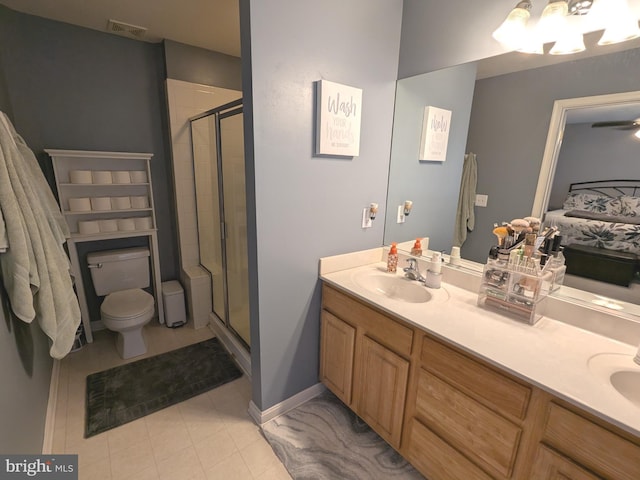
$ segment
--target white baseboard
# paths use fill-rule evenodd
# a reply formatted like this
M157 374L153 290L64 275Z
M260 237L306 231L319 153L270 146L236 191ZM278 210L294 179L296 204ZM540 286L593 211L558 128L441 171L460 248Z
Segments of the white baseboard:
M53 362L47 406L42 451L43 454L52 454L55 425L55 416L57 407L58 387L60 372L60 360L55 359Z
M322 383L318 383L277 404L262 412L251 400L248 411L250 415L258 425L262 425L308 401L324 392L326 388Z
M213 313L209 317L210 321L209 326L226 348L236 360L241 368L247 376L251 379L251 358L249 353L244 347Z

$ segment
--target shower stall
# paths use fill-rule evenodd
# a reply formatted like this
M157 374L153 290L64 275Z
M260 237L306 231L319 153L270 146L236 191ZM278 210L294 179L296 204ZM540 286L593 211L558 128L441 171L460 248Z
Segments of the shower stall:
M232 334L249 350L250 343L246 197L242 98L208 111L190 119L193 154L200 263L211 275L213 312Z

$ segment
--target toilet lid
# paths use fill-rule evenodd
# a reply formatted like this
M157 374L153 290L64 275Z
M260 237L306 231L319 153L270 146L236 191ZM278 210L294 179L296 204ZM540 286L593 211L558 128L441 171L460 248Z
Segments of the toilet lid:
M139 316L154 308L154 297L141 289L126 289L128 290L117 291L106 296L101 306L101 311L103 315L107 315L112 318L116 318L125 319Z

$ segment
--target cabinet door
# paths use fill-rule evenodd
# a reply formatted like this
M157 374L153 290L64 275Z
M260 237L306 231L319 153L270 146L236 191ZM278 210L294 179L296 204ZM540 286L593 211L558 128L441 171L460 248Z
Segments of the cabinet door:
M536 460L534 464L531 476L531 480L599 480L602 479L588 472L566 458L540 445L538 450Z
M408 378L409 362L364 335L362 339L362 347L359 359L359 384L355 390L359 393L356 401L357 407L356 411L364 421L368 423L377 433L394 447L399 449Z
M355 346L355 329L349 325L325 310L321 311L321 326L320 379L331 391L347 405L351 405L354 354Z

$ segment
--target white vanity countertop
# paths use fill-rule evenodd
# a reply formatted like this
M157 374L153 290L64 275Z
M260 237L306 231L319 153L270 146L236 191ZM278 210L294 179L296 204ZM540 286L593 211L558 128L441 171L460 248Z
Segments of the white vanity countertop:
M601 354L615 354L631 361L630 370L637 367L631 360L637 350L632 346L545 316L532 326L477 306L478 294L443 282L441 289L428 289L433 297L428 303L408 303L384 297L360 286L353 277L360 272L374 270L386 274L386 263L374 260L382 258L374 250L359 256L360 261L342 262L343 270L321 267L320 276L322 280L461 348L518 377L574 404L640 437L640 409L616 391L605 378L594 374L588 366L590 359ZM403 277L402 269L398 268L397 277Z

